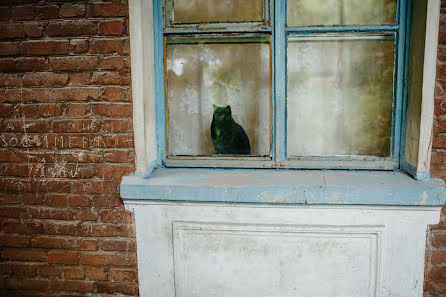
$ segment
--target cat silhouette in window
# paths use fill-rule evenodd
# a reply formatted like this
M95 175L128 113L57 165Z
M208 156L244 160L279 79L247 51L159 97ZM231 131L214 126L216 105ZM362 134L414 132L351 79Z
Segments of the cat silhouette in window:
M220 107L213 105L214 112L210 129L212 141L215 149L216 154L221 155L231 154L240 155L245 155L250 154L250 143L247 135L242 126L236 123L232 117L232 113L230 105L224 107Z

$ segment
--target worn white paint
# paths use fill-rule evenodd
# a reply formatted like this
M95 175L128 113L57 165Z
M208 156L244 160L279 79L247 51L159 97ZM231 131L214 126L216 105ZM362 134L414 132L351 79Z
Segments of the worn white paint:
M126 208L135 213L140 296L188 297L229 296L310 296L323 297L327 296L384 297L421 297L423 293L424 259L427 225L438 223L441 208L415 207L299 206L267 206L240 204L171 203L126 201Z
M430 166L430 158L432 142L433 116L434 110L434 92L436 73L436 62L438 38L440 10L440 0L424 0L420 1L414 1L413 18L411 29L411 42L409 66L408 99L406 129L406 136L405 159L409 164L416 168L418 173L429 172Z
M145 171L148 165L157 159L155 113L155 90L154 69L153 24L152 1L136 0L130 0L129 5L130 39L132 82L133 118L136 166L136 171L141 172Z
M441 0L429 0L427 6L426 31L424 62L423 81L421 115L420 126L420 142L418 156L418 167L419 171L429 172L430 168L430 161L432 144L433 130L434 98L434 92L436 75L437 53L439 26Z

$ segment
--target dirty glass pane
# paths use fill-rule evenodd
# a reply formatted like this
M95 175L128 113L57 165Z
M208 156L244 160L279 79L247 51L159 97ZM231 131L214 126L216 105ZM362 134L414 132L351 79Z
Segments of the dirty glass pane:
M288 26L332 25L357 24L372 24L395 23L396 17L397 0L287 0L287 18Z
M167 58L166 62L167 78L168 132L168 147L169 155L248 155L265 156L270 154L270 35L241 35L232 37L206 38L167 37Z
M325 156L348 155L389 156L390 152L394 55L394 38L392 34L359 34L351 35L347 34L325 35L320 34L306 37L300 36L290 36L288 40L288 50L287 123L287 140L288 156Z
M264 0L174 0L174 23L195 23L210 22L214 23L223 22L237 22L258 21L262 21L263 19Z

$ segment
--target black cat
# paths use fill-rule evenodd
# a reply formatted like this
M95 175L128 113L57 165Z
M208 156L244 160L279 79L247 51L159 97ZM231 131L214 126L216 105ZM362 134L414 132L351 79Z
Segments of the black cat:
M243 155L250 154L250 145L248 137L242 126L236 123L232 117L231 108L228 104L226 107L220 107L213 105L214 112L210 129L211 131L211 136L214 146L216 154L232 154Z

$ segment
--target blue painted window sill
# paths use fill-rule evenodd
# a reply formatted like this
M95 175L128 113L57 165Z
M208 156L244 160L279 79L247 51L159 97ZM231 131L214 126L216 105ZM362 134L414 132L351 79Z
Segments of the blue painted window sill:
M131 200L207 202L274 204L328 205L380 205L403 206L443 206L446 200L446 194L444 182L438 179L433 179L426 181L417 181L405 174L400 172L368 171L296 170L262 170L240 169L176 169L158 168L147 179L140 176L124 176L121 185L121 196L124 201Z

